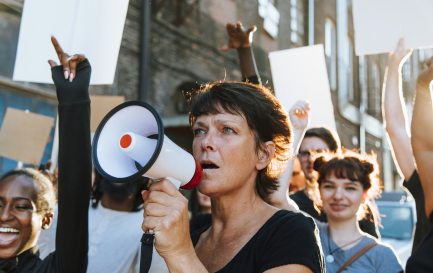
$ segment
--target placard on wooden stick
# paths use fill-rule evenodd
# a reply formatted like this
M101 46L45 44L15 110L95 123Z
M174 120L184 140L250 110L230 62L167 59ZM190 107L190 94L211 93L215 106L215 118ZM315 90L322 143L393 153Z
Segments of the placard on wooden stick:
M12 108L7 108L0 133L0 155L19 161L35 165L39 165L43 155L44 150L49 139L49 135L53 124L53 118L46 116Z
M328 79L325 59L323 45L317 45L290 49L272 52L269 55L275 94L287 111L299 100L307 100L311 103L310 126L325 126L331 129L336 130L333 107Z
M95 96L91 96L91 132L95 132L99 124L108 112L116 106L124 102L125 98L122 96L115 96L97 95L93 95Z
M394 51L400 38L404 38L406 48L428 48L433 47L433 29L431 26L433 7L433 0L353 0L353 13L355 37L355 49L356 55L365 55L389 52Z

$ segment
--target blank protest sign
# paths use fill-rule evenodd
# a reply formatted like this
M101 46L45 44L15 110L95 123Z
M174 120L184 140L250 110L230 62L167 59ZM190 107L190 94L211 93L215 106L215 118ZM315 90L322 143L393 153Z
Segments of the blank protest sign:
M433 47L433 27L431 27L433 10L433 1L429 0L353 0L353 13L355 36L355 49L356 55L365 55L382 53L394 51L400 38L405 38L405 47L412 48L426 48Z
M332 102L325 61L323 44L271 52L269 55L272 73L273 83L276 95L288 112L296 101L301 100L308 100L311 104L311 122L310 126L325 126L331 129L336 129Z
M97 95L93 95L95 96L91 96L91 132L95 132L98 126L107 113L115 107L125 101L125 98L122 96L113 96Z
M25 0L21 21L18 46L13 79L17 81L22 81L46 83L52 83L51 74L47 61L51 59L59 62L49 36L54 35L58 40L64 51L70 54L80 53L86 55L92 64L92 71L91 84L112 84L114 77L128 5L128 0Z
M42 158L44 150L49 139L49 134L53 125L53 118L33 113L12 108L7 108L0 133L0 155L19 161L32 164L38 165Z

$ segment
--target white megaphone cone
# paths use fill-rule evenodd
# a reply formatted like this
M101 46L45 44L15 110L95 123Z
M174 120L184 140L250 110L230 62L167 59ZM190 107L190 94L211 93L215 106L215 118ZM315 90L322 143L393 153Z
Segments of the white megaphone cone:
M148 104L136 101L130 101L117 106L106 115L96 130L92 149L95 168L107 179L120 182L142 175L154 179L168 178L175 185L184 189L190 189L194 187L200 182L202 175L201 167L190 154L172 142L163 132L162 122L156 111Z

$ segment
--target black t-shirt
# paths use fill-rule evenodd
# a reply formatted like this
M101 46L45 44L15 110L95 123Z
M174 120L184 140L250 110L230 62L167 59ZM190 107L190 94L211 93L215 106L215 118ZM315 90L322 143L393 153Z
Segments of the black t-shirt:
M322 222L327 222L327 219L325 213L321 212L318 208L314 206L314 203L307 195L304 190L300 190L290 195L290 197L298 206L301 211L305 212L309 215L318 220Z
M318 234L318 230L313 220L300 213L291 212L284 210L278 210L241 249L230 262L216 273L248 273L263 272L270 269L284 265L291 264L300 264L310 268L313 272L318 273L324 272L324 267L323 254L320 247L320 240ZM210 226L206 226L192 233L192 241L195 246L200 236Z
M406 265L406 273L432 273L433 271L433 229L429 228L431 229L424 239L418 246L409 258ZM433 213L431 213L429 222L431 228L433 225Z
M424 195L423 190L418 173L414 171L409 180L403 182L403 186L410 192L413 197L415 201L416 207L417 220L412 249L413 254L415 250L425 237L428 233L430 229L430 224L428 219L426 215L424 204Z
M314 202L308 197L304 190L300 190L290 195L290 197L298 206L301 211L305 212L314 218L322 222L327 222L327 218L325 213L314 206ZM359 226L362 231L367 233L379 239L379 233L376 227L373 215L371 210L368 206L367 209L366 214L363 219L359 220Z

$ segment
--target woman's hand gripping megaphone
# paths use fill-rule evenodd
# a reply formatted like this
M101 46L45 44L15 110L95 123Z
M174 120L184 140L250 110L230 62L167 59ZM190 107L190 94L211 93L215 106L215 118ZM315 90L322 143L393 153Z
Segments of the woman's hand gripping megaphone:
M173 183L170 179L165 178L155 182L150 185L149 190L141 192L144 202L144 218L142 226L143 231L147 233L153 232L155 239L155 247L161 256L180 255L188 255L189 251L194 251L189 235L189 224L188 201Z

